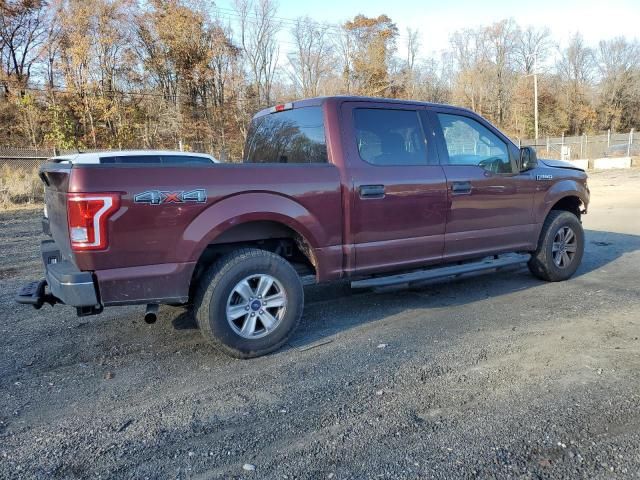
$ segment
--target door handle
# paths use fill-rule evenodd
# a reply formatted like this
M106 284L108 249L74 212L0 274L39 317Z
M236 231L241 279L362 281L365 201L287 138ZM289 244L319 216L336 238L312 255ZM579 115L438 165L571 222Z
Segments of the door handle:
M384 198L385 194L385 185L361 185L359 188L359 194L360 198L365 199L377 199Z
M453 195L463 195L470 194L472 190L471 182L467 181L463 181L461 182L452 182L451 190Z

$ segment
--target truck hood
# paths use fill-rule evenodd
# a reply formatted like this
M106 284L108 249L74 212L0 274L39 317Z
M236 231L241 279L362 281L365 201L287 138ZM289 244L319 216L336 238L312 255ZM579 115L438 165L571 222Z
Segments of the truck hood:
M539 162L543 163L546 166L554 168L560 168L573 170L580 171L584 171L584 170L566 161L561 160L543 159L539 159Z

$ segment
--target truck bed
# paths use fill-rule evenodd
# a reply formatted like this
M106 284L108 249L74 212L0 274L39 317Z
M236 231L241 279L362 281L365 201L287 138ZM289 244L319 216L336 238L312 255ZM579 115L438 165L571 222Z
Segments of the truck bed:
M64 259L71 262L81 271L94 272L104 304L138 303L142 300L166 297L181 299L188 295L188 285L196 263L208 244L239 223L253 220L283 222L304 235L309 245L322 256L323 250L341 245L342 219L341 185L338 169L331 164L300 165L224 164L173 166L112 164L108 165L70 165L50 163L42 168L41 175L46 185L45 193L50 232ZM120 208L108 221L109 246L101 251L72 251L70 247L66 203L67 193L115 192L120 194ZM184 196L199 189L204 191L204 198Z

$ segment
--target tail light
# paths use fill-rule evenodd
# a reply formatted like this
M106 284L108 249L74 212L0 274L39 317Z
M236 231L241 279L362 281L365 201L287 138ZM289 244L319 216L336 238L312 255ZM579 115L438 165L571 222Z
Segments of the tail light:
M101 250L107 248L108 244L107 233L107 220L120 208L120 194L108 193L82 193L80 194L69 194L67 200L67 206L69 235L72 249L77 251L90 250Z

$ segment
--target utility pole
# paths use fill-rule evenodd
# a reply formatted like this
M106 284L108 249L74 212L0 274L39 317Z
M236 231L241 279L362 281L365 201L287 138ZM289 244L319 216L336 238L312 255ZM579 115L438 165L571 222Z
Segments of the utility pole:
M525 55L529 58L533 57L533 72L525 75L525 77L533 76L534 90L534 125L536 145L539 138L539 123L538 100L538 74L537 67L538 69L537 61L538 53L537 48L533 53Z
M534 67L533 65L534 70L533 74L534 78L534 114L535 134L536 144L539 137L538 108L538 90L537 67L537 48L534 54Z

